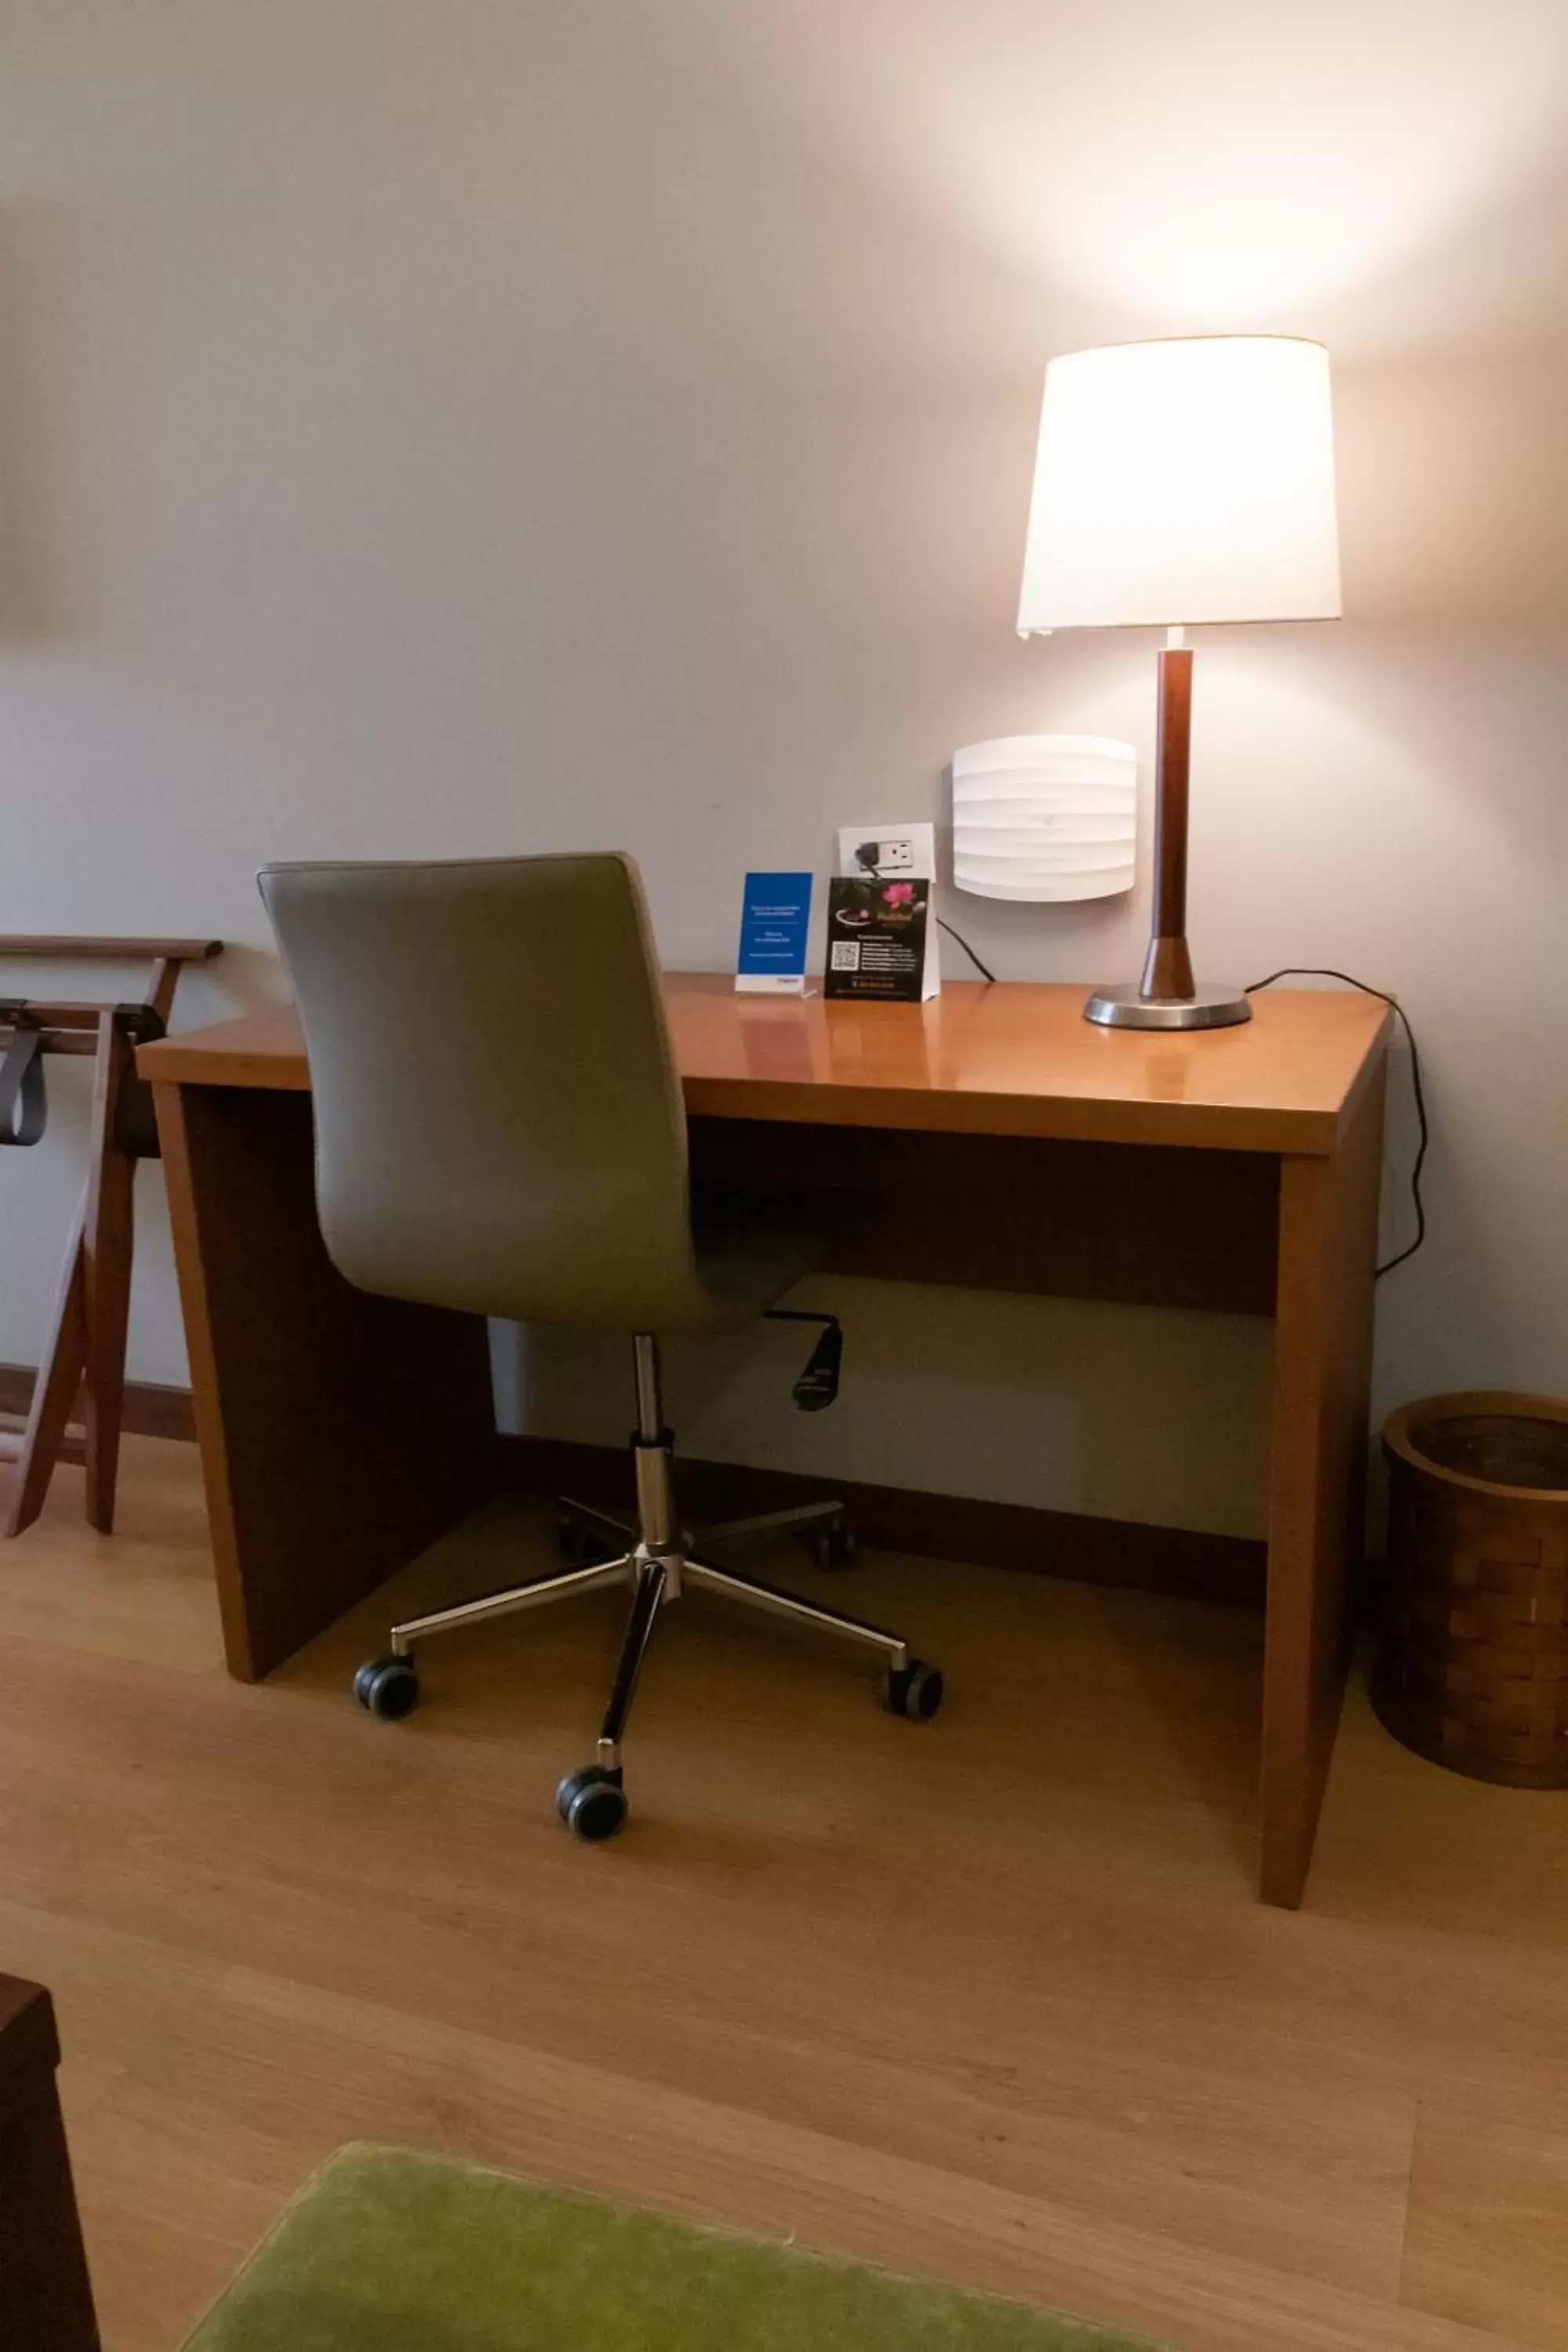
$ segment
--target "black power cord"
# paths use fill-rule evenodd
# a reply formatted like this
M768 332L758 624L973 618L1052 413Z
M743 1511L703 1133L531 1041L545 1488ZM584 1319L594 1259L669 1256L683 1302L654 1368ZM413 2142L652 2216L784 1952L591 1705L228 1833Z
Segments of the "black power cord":
M1404 1007L1395 997L1337 969L1285 967L1247 988L1246 994L1257 993L1286 977L1322 977L1333 979L1386 1003L1403 1026L1409 1052L1413 1096L1418 1128L1418 1143L1411 1175L1411 1194L1416 1220L1415 1235L1409 1244L1375 1268L1379 1279L1407 1261L1421 1248L1427 1235L1427 1223L1422 1190L1423 1172L1430 1138L1419 1055L1414 1030Z
M987 984L994 984L996 977L965 939L952 926L938 915L936 919L939 929L947 933L963 950Z

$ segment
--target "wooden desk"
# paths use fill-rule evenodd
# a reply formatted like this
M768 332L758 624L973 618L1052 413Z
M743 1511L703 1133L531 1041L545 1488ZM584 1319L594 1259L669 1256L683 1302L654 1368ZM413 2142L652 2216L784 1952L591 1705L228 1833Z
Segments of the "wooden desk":
M1082 1021L1079 987L955 984L924 1007L737 998L722 975L670 975L666 996L699 1172L725 1179L847 1185L877 1198L880 1209L830 1270L995 1288L1250 1312L1275 1321L1261 1809L1261 1893L1277 1904L1300 1902L1343 1685L1346 1580L1360 1544L1387 1018L1382 1003L1352 992L1280 992L1259 998L1250 1025L1190 1035L1106 1032ZM155 1087L230 1669L258 1678L462 1516L485 1489L492 1414L485 1332L477 1320L367 1297L341 1281L325 1257L314 1215L308 1067L292 1009L276 1008L142 1048L138 1063Z

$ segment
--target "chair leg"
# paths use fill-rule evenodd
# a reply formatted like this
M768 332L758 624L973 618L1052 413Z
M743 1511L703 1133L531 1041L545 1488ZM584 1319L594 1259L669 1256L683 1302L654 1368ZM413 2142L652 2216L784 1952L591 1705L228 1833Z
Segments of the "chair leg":
M416 1641L431 1634L498 1619L575 1594L581 1594L622 1582L636 1572L637 1563L629 1554L614 1560L555 1572L396 1624L391 1632L391 1655L407 1659Z
M826 1525L846 1518L847 1507L840 1500L826 1499L817 1503L757 1514L700 1528L696 1538L700 1543L725 1541L770 1532Z
M667 1595L679 1588L674 1563L643 1554L638 1557L633 1601L610 1700L603 1721L595 1764L567 1775L557 1787L556 1802L559 1815L574 1835L587 1843L600 1843L616 1835L625 1824L628 1811L621 1759L621 1744L643 1663Z
M667 1570L658 1560L641 1564L610 1700L604 1718L597 1748L598 1769L611 1772L620 1769L620 1745L634 1699L638 1677L666 1596Z
M563 1517L589 1532L600 1535L619 1545L637 1540L638 1531L633 1522L598 1507L571 1496L563 1496L557 1498L557 1507Z
M704 1559L691 1557L683 1565L682 1577L695 1588L710 1590L749 1607L834 1633L883 1654L892 1673L903 1672L910 1664L909 1649L901 1636L868 1622L825 1608L762 1580L740 1575Z

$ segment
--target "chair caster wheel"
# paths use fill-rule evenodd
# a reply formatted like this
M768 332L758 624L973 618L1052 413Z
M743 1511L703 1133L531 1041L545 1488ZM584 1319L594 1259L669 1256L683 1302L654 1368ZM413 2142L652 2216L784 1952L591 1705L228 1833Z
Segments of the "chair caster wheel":
M379 1720L394 1721L406 1717L416 1707L420 1694L419 1679L410 1658L388 1654L362 1665L354 1675L353 1690L362 1706Z
M858 1548L854 1527L846 1516L811 1528L810 1538L816 1565L822 1570L843 1570L855 1566Z
M558 1786L556 1801L561 1818L578 1838L587 1842L601 1842L617 1834L626 1821L628 1806L619 1775L595 1766L585 1768L564 1778Z
M884 1685L884 1703L888 1711L912 1721L929 1721L937 1712L942 1702L944 1685L941 1670L916 1659L902 1669L889 1668Z
M616 1555L606 1540L575 1520L563 1517L557 1524L557 1549L562 1558L571 1565L585 1567L611 1560Z

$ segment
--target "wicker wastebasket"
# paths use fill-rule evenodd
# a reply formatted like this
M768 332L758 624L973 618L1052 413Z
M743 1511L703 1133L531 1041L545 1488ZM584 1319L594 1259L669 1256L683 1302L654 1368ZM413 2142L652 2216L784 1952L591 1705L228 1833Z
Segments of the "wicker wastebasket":
M1487 1781L1538 1789L1568 1787L1568 1400L1483 1391L1434 1397L1395 1412L1382 1433L1392 1481L1391 1593L1386 1642L1373 1696L1379 1717L1400 1740L1426 1758Z

